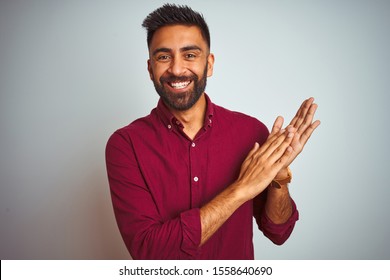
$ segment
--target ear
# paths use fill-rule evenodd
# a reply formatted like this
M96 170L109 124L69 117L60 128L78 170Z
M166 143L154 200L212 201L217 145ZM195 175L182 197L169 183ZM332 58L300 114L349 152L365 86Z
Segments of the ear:
M214 54L210 53L208 56L207 60L208 62L207 77L211 77L213 73L213 68L215 59Z
M154 76L153 73L151 65L151 62L149 58L147 61L147 69L149 73L150 79L153 81Z

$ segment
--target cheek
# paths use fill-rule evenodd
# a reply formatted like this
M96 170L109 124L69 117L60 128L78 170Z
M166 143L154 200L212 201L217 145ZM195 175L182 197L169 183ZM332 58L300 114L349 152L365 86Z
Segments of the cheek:
M159 78L160 74L159 74L161 71L160 67L157 66L155 62L151 61L149 61L148 66L148 71L151 79L154 80L157 78Z
M152 67L149 72L151 76L151 78L155 80L159 80L161 76L163 76L166 71L163 67Z

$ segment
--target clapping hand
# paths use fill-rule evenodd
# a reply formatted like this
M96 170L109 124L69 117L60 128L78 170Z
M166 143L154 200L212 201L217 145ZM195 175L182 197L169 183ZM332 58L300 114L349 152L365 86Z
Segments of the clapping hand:
M296 114L290 123L287 127L287 129L294 128L294 136L290 144L292 151L289 158L285 163L285 167L288 167L302 151L304 147L314 131L320 124L320 120L313 121L314 115L317 109L318 105L314 103L314 98L309 98L302 103ZM271 131L271 135L279 132L282 128L284 120L280 115L276 120Z

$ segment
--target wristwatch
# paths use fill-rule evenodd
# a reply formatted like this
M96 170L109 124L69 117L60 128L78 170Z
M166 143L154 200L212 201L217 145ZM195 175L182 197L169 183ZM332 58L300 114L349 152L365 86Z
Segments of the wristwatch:
M291 168L287 167L287 177L286 177L282 179L275 179L271 182L271 186L275 187L276 188L280 189L282 185L285 185L291 182L292 178L292 174L290 169Z

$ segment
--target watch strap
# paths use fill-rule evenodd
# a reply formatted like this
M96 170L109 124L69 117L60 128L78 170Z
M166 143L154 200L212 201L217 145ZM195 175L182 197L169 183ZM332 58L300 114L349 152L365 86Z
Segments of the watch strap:
M280 179L275 179L271 182L271 186L275 187L276 188L280 189L282 185L285 185L291 182L292 178L292 174L290 169L291 168L287 167L287 177Z

